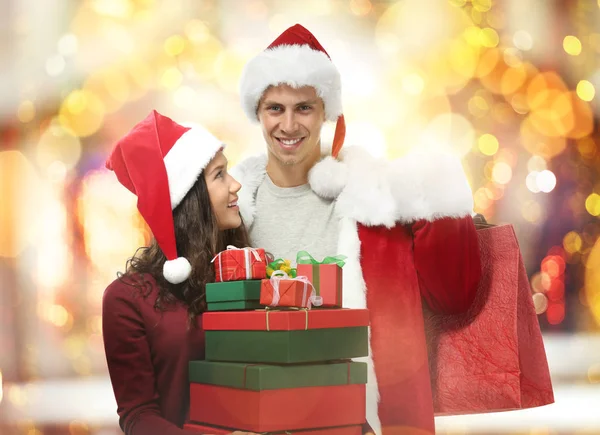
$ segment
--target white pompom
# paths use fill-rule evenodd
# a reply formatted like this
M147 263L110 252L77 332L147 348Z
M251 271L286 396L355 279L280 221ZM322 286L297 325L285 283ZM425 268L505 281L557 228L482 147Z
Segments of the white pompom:
M187 259L183 257L179 257L174 260L166 261L163 267L163 275L167 281L173 284L178 284L188 279L191 273L191 265Z
M316 164L310 171L308 176L310 185L313 191L322 197L332 199L337 197L347 184L348 173L346 164L330 156L328 156Z

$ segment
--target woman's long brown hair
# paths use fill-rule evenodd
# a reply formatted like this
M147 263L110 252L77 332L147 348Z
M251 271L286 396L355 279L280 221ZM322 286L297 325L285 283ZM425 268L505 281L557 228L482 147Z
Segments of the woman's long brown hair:
M248 246L248 236L244 224L237 229L221 231L218 227L215 214L212 209L206 182L202 173L196 182L181 202L173 211L176 243L178 256L187 258L192 266L192 272L188 280L176 285L168 282L163 275L163 268L166 258L153 237L149 247L142 247L126 262L126 273L117 275L120 280L139 289L146 298L152 293L153 285L145 276L152 276L159 289L154 305L157 310L164 311L177 300L187 304L189 321L193 323L196 316L206 310L205 284L214 281L214 269L211 261L215 254L226 249L227 245L242 247Z

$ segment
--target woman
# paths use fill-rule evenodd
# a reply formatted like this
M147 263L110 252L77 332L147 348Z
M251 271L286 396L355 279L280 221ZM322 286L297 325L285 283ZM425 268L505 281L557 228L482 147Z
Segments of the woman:
M139 249L127 263L126 270L105 291L103 301L103 331L106 357L111 380L117 403L120 426L126 435L171 435L192 433L181 428L186 419L189 404L188 361L204 358L204 336L202 326L202 314L206 307L204 285L214 279L211 257L228 245L247 246L247 238L237 206L237 193L242 186L227 173L227 161L223 154L223 144L202 129L184 127L154 111L147 118L135 126L114 148L106 164L107 168L114 171L120 182L138 197L138 209L155 236L149 247Z

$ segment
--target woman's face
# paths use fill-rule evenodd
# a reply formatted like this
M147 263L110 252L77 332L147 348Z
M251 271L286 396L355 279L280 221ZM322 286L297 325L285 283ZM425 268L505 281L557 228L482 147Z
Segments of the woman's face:
M218 226L220 230L224 230L238 228L242 223L237 203L238 199L237 192L241 189L241 184L234 179L227 171L227 160L222 151L219 151L207 166L204 171L204 175L209 195L212 208L215 214Z

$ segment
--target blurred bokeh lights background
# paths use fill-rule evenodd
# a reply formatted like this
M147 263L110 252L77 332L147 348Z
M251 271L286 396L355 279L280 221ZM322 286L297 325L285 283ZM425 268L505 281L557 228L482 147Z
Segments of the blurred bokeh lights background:
M439 433L600 433L600 417L586 419L586 407L600 402L600 96L600 0L77 0L0 0L0 413L0 434L116 434L116 408L106 373L101 332L101 293L137 248L147 242L149 234L135 208L135 200L102 165L112 145L153 108L183 123L201 124L227 143L230 163L264 150L260 130L243 117L237 87L244 63L268 45L284 28L299 22L311 30L322 43L342 74L345 119L348 125L347 145L362 146L378 157L396 158L413 149L450 149L461 156L474 195L475 209L493 223L513 223L522 249L557 388L557 403L527 419L527 411L476 418L444 418L438 423ZM325 127L324 141L332 137L333 126Z

